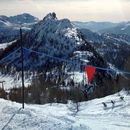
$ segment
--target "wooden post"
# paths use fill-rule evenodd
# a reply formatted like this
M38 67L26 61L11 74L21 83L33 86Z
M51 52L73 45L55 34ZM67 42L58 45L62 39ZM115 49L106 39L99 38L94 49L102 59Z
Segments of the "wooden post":
M20 44L21 48L21 63L22 77L22 107L24 110L24 64L23 51L23 46L22 33L22 29L20 27L20 34L21 46Z

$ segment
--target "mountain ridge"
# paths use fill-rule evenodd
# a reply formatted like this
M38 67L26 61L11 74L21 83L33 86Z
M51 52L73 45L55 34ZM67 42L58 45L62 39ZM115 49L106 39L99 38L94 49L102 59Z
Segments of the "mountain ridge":
M130 36L129 28L130 24L130 21L122 22L115 23L111 22L94 22L96 21L84 22L74 21L73 24L77 27L81 29L88 29L94 32L104 33L108 33L121 34L126 34Z
M22 27L24 31L24 33L29 31L33 25L37 23L39 21L38 18L35 17L29 14L25 13L23 14L18 15L14 16L11 16L9 17L1 15L0 18L0 43L10 42L14 40L18 39L19 35L19 30L21 26L22 26Z

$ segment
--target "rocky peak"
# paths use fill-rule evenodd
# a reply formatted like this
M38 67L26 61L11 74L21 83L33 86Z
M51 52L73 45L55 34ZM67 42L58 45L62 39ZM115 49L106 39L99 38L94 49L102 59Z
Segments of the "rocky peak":
M48 14L42 19L45 20L51 19L56 20L57 19L56 14L53 12Z

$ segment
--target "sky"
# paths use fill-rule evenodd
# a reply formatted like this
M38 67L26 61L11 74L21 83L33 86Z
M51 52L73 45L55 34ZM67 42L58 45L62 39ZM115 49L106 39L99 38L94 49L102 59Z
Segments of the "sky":
M64 18L68 18L73 21L108 21L115 22L126 21L130 21L130 0L0 0L0 15L4 15L11 16L23 13L29 13L41 19L47 14L50 12L54 12L56 13L58 18L60 19Z

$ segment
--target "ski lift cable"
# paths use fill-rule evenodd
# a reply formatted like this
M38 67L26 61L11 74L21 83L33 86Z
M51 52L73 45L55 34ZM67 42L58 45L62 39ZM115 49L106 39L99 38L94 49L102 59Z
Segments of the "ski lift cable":
M2 59L0 60L0 64L4 62L4 60L5 60L11 56L13 54L20 50L20 48L18 48L18 49L14 51Z
M22 108L19 108L11 117L1 130L5 130L7 127L11 122L16 115L17 114L21 111Z
M39 52L31 49L26 48L22 48L28 51L33 52L39 54L44 55L51 58L61 61L63 61L73 64L75 63L72 61L61 58L52 56L43 52ZM85 66L89 66L87 67L91 66L94 67L99 70L109 71L113 71L113 69L109 68L105 68L91 65L81 64L79 65ZM121 70L118 70L120 74L121 73L130 75L130 72L125 71Z

